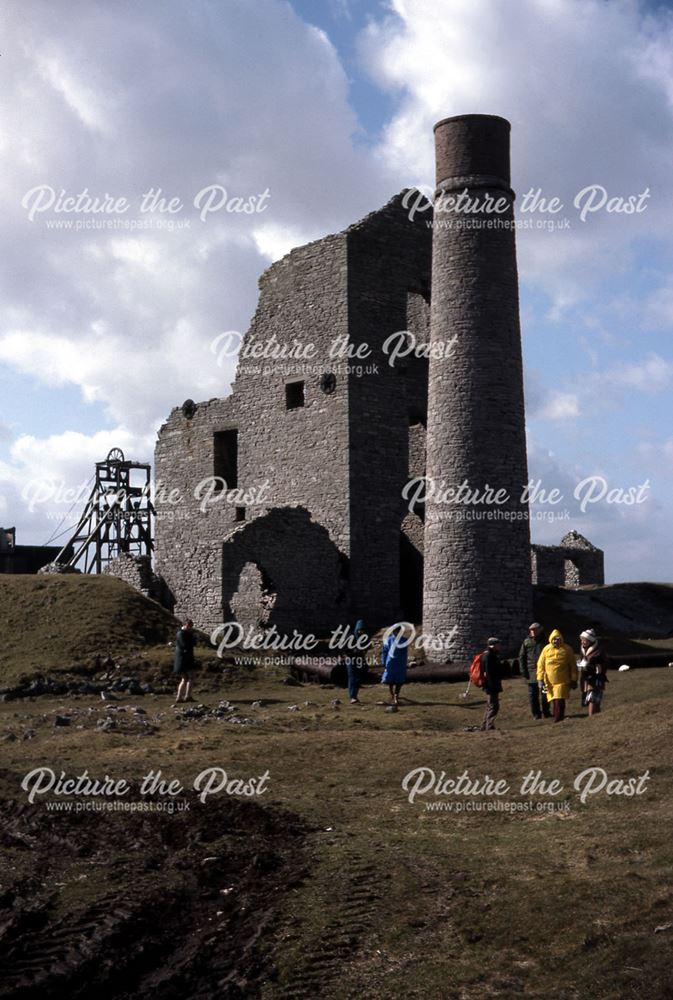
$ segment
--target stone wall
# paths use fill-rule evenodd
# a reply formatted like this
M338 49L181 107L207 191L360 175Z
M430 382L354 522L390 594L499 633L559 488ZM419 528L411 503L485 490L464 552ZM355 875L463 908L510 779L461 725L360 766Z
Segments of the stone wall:
M369 361L377 366L376 373L350 376L350 414L351 580L354 617L361 617L369 624L389 624L402 617L401 574L408 571L401 559L402 524L408 512L403 494L411 470L423 476L425 461L425 423L427 411L427 358L411 353L404 357L393 357L394 340L384 353L384 345L391 335L399 334L400 343L410 332L419 345L429 341L429 311L431 256L431 231L421 215L412 224L399 196L381 210L348 230L349 294L349 331L352 344L368 343L372 351Z
M306 631L328 628L359 615L382 625L400 614L400 530L405 513L401 492L408 474L410 419L425 419L428 362L418 358L394 369L385 363L381 347L388 334L414 327L421 341L428 336L430 232L421 217L411 225L399 197L346 231L292 251L262 274L258 307L240 353L231 396L173 410L160 432L155 453L157 566L176 598L176 614L191 616L200 628L211 629L233 615ZM205 501L197 486L215 473L215 433L238 430L238 490L225 490ZM303 405L288 407L287 383L303 381ZM256 359L250 355L272 344L287 356ZM423 435L414 432L415 464L422 466ZM371 347L371 356L360 362L351 353L363 343ZM259 580L273 581L272 606ZM273 531L283 530L284 554L279 550ZM313 357L296 357L308 345ZM171 490L181 499L171 503Z
M176 614L192 617L199 628L211 629L229 619L314 633L362 616L370 629L404 617L428 619L431 631L459 628L459 643L448 653L453 659L471 655L490 633L500 632L508 645L525 632L531 613L528 521L516 499L507 505L510 522L428 524L427 504L410 508L402 493L410 477L428 475L506 489L517 498L527 480L516 262L513 230L474 230L442 237L430 226L432 211L421 212L411 221L401 194L347 230L292 251L262 274L257 310L243 342L231 395L174 409L160 431L156 449L156 565L176 599ZM438 164L454 158L457 174L437 176L442 183L480 187L495 180L510 202L508 144L503 145L503 120L482 130L482 116L468 116L448 153L444 131L438 142ZM457 353L437 363L415 353L390 365L383 344L391 335L412 336L418 347L459 336ZM237 481L214 493L212 477L224 467L237 468ZM227 441L214 435L237 432L237 455L227 460ZM422 606L423 556L426 560L425 610Z
M573 589L586 585L604 585L604 553L576 531L572 530L563 537L559 546L531 545L531 564L532 582L539 585L565 587Z
M124 553L109 562L107 566L103 569L103 573L114 576L122 580L146 596L160 603L169 610L173 609L174 601L165 581L153 572L150 556L135 556L129 553Z

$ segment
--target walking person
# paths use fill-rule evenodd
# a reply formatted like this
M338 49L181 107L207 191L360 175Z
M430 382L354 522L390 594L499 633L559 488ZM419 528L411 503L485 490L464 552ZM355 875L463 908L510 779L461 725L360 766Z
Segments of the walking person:
M490 637L487 644L487 648L481 656L481 669L483 681L483 689L487 695L487 705L482 723L479 728L483 731L495 730L494 720L500 709L499 697L502 690L502 667L499 654L501 647L501 640L495 637Z
M384 667L381 683L388 684L392 705L398 706L401 688L406 681L407 671L407 642L403 643L404 635L404 626L399 624L391 627L390 634L383 644L382 651L382 663Z
M366 657L364 653L358 646L357 640L365 636L364 627L364 620L358 619L355 625L353 633L353 644L356 648L345 658L348 680L348 689L350 704L355 704L359 703L358 693L367 670Z
M570 646L566 644L560 631L555 628L551 633L549 642L543 649L538 660L537 669L537 677L546 690L548 700L551 704L553 723L564 721L566 703L571 687L577 687L577 668L575 656Z
M182 625L176 636L173 674L180 677L176 697L176 704L182 701L193 701L190 693L191 689L191 677L195 667L194 654L194 648L196 644L196 637L193 630L193 623L192 619L187 619Z
M578 665L583 677L584 690L582 700L582 705L588 705L590 717L600 713L604 690L607 679L607 656L600 645L595 630L590 628L580 633L580 641L582 657Z
M540 623L534 622L528 627L528 636L523 640L519 653L519 664L521 673L527 682L529 706L534 719L549 718L551 714L547 697L542 685L537 679L537 664L541 653L548 641Z

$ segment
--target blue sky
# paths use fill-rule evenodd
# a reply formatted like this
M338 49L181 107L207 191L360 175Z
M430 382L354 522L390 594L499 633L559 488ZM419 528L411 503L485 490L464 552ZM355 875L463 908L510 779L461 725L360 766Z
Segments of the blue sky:
M561 199L571 228L559 232L523 231L518 235L530 474L565 493L571 522L533 524L533 540L554 543L571 526L605 549L607 579L670 579L673 453L670 398L673 385L673 203L670 197L670 165L673 160L673 13L668 5L624 0L391 0L387 3L346 0L177 0L57 2L8 0L0 14L3 42L0 69L0 203L4 239L0 274L0 523L16 524L22 542L44 542L64 511L58 501L30 510L23 494L39 478L74 486L89 479L93 464L117 444L138 460L151 460L156 430L173 404L227 393L234 367L217 367L210 344L223 329L245 330L255 308L259 273L291 247L346 227L405 186L432 183L432 124L443 116L471 112L502 114L512 122L512 182L520 199L532 187ZM181 199L188 228L73 232L47 227L53 210L28 218L27 192L39 186L126 197L134 208L150 186ZM271 193L265 213L220 213L201 221L193 205L195 193L216 182L242 197ZM572 199L592 183L624 198L650 192L639 214L596 212L582 222ZM645 502L633 506L602 501L582 512L572 494L578 482L599 475L613 491L650 484Z

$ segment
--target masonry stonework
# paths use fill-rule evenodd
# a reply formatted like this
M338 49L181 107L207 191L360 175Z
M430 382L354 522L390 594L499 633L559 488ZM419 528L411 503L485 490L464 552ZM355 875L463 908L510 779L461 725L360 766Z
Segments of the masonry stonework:
M446 502L437 491L426 503L424 609L424 629L434 636L455 636L451 654L464 659L483 646L487 635L498 636L510 650L530 623L531 603L528 507L520 501L527 479L522 362L509 154L509 122L497 117L474 115L446 119L435 126L437 184L433 240L431 343L439 348L430 359L427 444L427 471L430 483L440 490L500 491L504 502ZM500 200L505 211L494 212L475 206L468 213L438 212L438 200L459 196L463 192L482 205L487 195Z
M588 585L604 586L604 553L577 531L572 530L563 537L559 546L531 545L531 568L532 582L537 585L572 588Z
M247 620L313 632L326 631L359 615L374 624L400 618L400 541L405 510L402 492L408 477L410 445L416 451L415 464L422 465L422 436L409 426L426 420L427 360L415 357L391 367L383 346L389 335L410 330L421 344L427 340L432 236L422 216L411 222L400 196L344 232L294 250L262 274L258 307L241 349L231 396L174 409L159 433L155 457L157 491L156 564L176 598L176 615L190 615L201 628L211 629L237 613ZM211 494L215 465L215 434L237 430L236 487ZM270 343L283 347L288 355L310 344L311 360L254 358ZM291 391L298 381L303 383L298 394Z
M362 616L370 629L404 618L442 632L458 625L458 640L446 656L469 657L495 631L513 648L528 625L531 597L528 521L460 524L434 517L437 511L404 495L408 480L433 475L450 483L502 487L518 497L527 480L514 230L433 231L431 206L410 217L403 193L345 231L293 250L261 275L258 308L243 341L231 395L176 407L160 430L156 450L156 563L176 602L175 612L208 630L228 621L320 634ZM437 129L439 188L492 189L509 200L506 218L512 219L507 122L482 115L441 122ZM456 335L458 349L444 360L429 359L433 343ZM524 508L512 501L506 511L522 515ZM391 364L395 345L409 348Z

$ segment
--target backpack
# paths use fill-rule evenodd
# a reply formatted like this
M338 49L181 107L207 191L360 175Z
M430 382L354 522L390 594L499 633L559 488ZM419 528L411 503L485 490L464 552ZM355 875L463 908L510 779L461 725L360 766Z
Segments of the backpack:
M476 687L483 687L485 678L482 669L481 658L483 654L481 651L474 656L470 666L469 675L470 682Z

